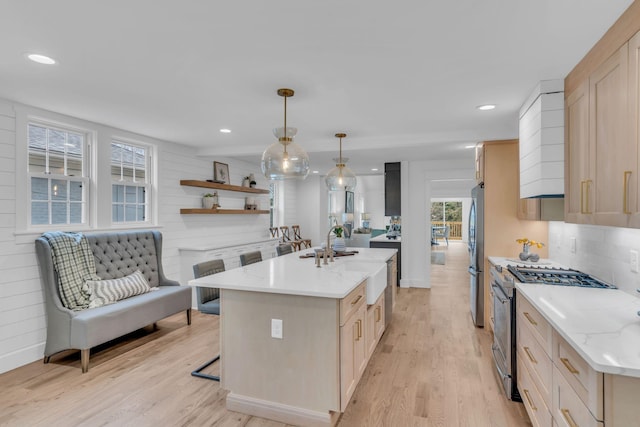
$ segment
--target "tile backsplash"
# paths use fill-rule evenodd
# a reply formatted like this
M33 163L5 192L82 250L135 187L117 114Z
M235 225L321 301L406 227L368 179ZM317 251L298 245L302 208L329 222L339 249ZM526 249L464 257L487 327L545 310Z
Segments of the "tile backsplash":
M549 258L570 267L590 274L608 283L613 284L622 290L633 295L639 295L636 290L640 287L640 274L631 271L630 256L630 250L640 251L640 229L571 224L562 222L549 222ZM572 252L572 239L575 239L575 252Z

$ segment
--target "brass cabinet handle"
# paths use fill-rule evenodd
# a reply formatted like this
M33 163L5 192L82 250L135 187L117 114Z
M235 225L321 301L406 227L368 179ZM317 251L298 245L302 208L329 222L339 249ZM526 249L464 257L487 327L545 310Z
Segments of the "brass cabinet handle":
M357 304L362 298L362 295L359 295L357 299L351 302L351 306L353 306Z
M537 325L537 322L532 318L528 312L523 312L523 314L532 325Z
M626 214L631 214L630 210L628 208L628 188L629 178L632 173L632 171L624 171L623 186L623 213Z
M379 306L377 306L375 310L376 318L375 323L379 322L381 318L381 307Z
M530 351L529 347L524 347L524 350L528 357L532 363L537 364L537 361L533 356Z
M589 193L590 185L592 182L592 180L587 180L585 181L586 185L586 195L585 200L586 198L586 208L584 213L587 214L591 214L591 212L589 209Z
M529 390L525 389L523 390L526 398L530 406L533 411L537 411L537 407L534 405L529 393Z
M362 321L360 318L358 321L358 338L362 338Z
M569 372L575 375L579 375L579 371L573 367L573 366L567 358L560 358L561 361L565 366Z
M580 184L580 212L581 214L585 214L586 213L584 209L584 199L583 201L584 195L584 187L586 183L587 182L583 180Z
M578 427L578 425L573 419L569 410L564 408L562 408L561 411L562 414L567 423L571 427Z

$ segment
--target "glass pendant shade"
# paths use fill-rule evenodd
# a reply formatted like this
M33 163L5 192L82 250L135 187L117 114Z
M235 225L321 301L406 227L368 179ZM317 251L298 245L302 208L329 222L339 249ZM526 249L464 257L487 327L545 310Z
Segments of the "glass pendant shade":
M338 164L327 173L325 180L326 185L329 191L353 191L357 184L356 175L345 164L348 159L342 157L342 138L347 136L345 133L337 133L335 136L339 138L340 142L340 155L336 160Z
M261 163L261 169L266 178L273 180L296 179L305 179L309 173L309 159L308 155L302 147L293 141L298 129L294 127L289 127L286 125L287 121L286 98L294 95L294 91L290 89L279 89L277 93L284 98L284 126L273 130L274 136L279 140L271 145L263 152Z
M357 179L355 174L346 166L337 165L328 172L325 178L325 182L329 191L353 191L357 184Z
M287 136L290 140L286 141L284 129L283 127L272 130L274 134L278 139L278 141L270 145L264 152L262 156L261 167L265 177L271 180L294 179L304 179L309 173L309 158L307 153L296 143L292 140L298 129L291 127L287 127Z

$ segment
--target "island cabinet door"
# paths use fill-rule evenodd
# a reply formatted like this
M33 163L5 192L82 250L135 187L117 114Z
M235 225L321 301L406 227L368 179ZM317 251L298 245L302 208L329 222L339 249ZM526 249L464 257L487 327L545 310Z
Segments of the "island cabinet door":
M340 329L340 355L341 397L341 412L345 410L350 399L355 389L366 364L365 330L366 326L366 304L361 304L358 310L346 320L344 324Z

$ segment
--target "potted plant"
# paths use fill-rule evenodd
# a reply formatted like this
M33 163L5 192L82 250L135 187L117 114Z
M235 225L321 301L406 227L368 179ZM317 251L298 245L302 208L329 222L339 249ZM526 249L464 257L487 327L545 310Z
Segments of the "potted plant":
M334 233L336 237L333 244L333 249L337 252L343 252L347 249L346 248L345 242L342 236L343 236L343 228L340 226L338 226L334 228Z
M204 195L203 194L202 204L203 202L203 207L206 209L211 209L218 208L219 206L218 201L218 197L217 192L212 193L214 194L208 193Z

